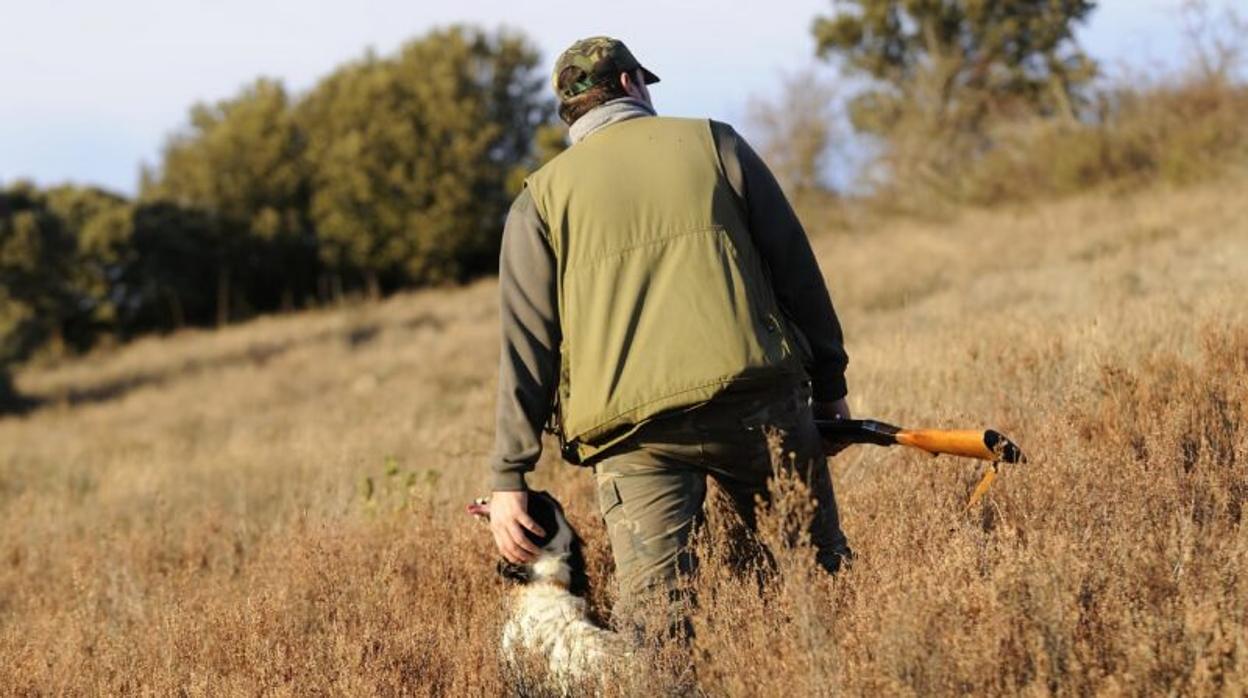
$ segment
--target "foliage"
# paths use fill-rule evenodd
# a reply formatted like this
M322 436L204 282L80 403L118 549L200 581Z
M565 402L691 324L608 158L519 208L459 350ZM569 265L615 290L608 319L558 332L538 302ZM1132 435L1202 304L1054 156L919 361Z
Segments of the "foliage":
M17 394L12 382L12 378L9 372L6 364L0 363L0 409L10 409L17 400Z
M102 339L111 340L146 331L182 326L189 321L210 322L212 279L202 262L204 253L216 239L208 233L205 215L168 204L136 204L102 189L61 186L44 191L21 183L0 192L0 367L43 353L51 357L87 349ZM11 394L11 384L4 382L5 392Z
M987 205L1065 195L1100 186L1120 190L1159 182L1184 184L1232 172L1248 163L1248 131L1241 116L1248 97L1242 74L1243 22L1229 6L1219 15L1201 0L1188 0L1176 16L1187 43L1189 65L1170 75L1129 74L1093 83L1097 68L1075 43L1072 30L1087 18L1096 3L1082 1L1006 0L965 3L928 0L837 0L834 15L815 20L819 56L837 61L850 75L868 78L868 86L849 101L849 119L858 132L876 139L875 157L862 173L876 208L930 216L952 213L960 204Z
M126 289L118 284L133 257L130 245L132 206L123 196L97 188L64 185L47 190L46 197L48 210L58 218L74 242L69 281L75 301L69 326L64 329L72 345L79 349L89 347L99 334L117 333L128 298Z
M358 503L364 510L373 514L388 514L401 511L412 511L428 505L435 499L441 474L437 469L415 470L405 470L401 468L397 457L389 454L384 458L382 475L367 474L360 478L358 489Z
M537 70L538 52L524 35L456 26L414 39L393 56L368 55L333 72L305 95L291 95L279 81L260 78L227 99L192 106L186 127L168 137L156 166L144 169L139 197L133 201L101 189L64 185L42 191L23 183L0 191L0 367L25 358L44 347L53 355L147 332L215 324L333 300L364 287L372 295L414 285L460 281L493 269L504 215L526 174L564 148L564 129L552 126L553 110Z
M530 172L544 165L568 147L568 131L564 126L553 123L541 123L534 132L532 154L527 163L527 167L513 169L505 189L510 196L518 194L522 189L525 179Z
M75 241L64 222L49 209L46 196L28 184L20 183L6 190L0 190L0 367L24 358L40 345L50 343L56 347L64 344L66 325L74 311L74 297L72 289L73 260Z
M1184 82L1108 90L1102 94L1101 115L1094 121L1071 124L1055 123L1038 119L996 126L992 132L997 145L992 152L964 168L948 197L954 201L982 205L1072 194L1103 185L1118 190L1160 182L1182 185L1229 174L1248 166L1248 123L1242 117L1248 106L1248 86L1192 79Z
M165 201L152 201L134 205L131 218L130 259L118 280L118 286L124 290L126 301L121 318L121 330L128 335L147 331L180 328L189 325L208 325L221 319L222 293L229 290L221 285L223 269L229 279L228 257L220 250L223 237L220 220L200 209Z
M145 180L141 199L194 209L210 219L215 239L203 249L216 272L218 325L228 321L235 298L248 300L262 309L271 309L279 298L289 308L297 296L310 294L309 269L315 251L307 219L308 171L304 156L305 139L295 120L290 99L281 83L261 78L243 89L236 97L213 104L198 104L191 108L189 129L168 139L159 170Z
M313 182L311 215L321 242L322 257L331 268L362 272L372 295L379 295L382 284L431 283L460 280L492 267L509 198L508 185L515 172L531 165L530 156L535 130L551 116L534 70L539 56L524 37L507 33L490 34L455 26L409 43L392 59L370 55L330 75L304 101L299 112L308 136Z
M871 84L849 101L850 121L859 132L878 138L884 148L872 175L877 186L932 192L941 197L954 197L958 172L995 147L990 131L991 124L1021 118L1055 118L1070 124L1077 120L1086 101L1086 89L1096 72L1095 64L1076 45L1073 30L1094 8L1094 2L1083 0L835 0L833 16L816 18L813 28L819 57L837 61L849 75L866 78Z
M879 85L853 99L850 116L857 129L887 136L911 110L933 125L948 125L958 131L974 130L990 115L1020 113L1058 114L1073 121L1079 90L1094 76L1095 65L1075 44L1073 30L1096 6L1091 0L867 0L836 0L834 16L817 18L813 28L820 57L840 57L849 73L864 75Z

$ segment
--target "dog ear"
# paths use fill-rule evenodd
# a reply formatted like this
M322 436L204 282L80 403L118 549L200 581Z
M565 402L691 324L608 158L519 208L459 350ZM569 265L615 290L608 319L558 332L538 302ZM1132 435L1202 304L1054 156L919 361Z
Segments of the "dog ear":
M531 579L531 574L527 565L518 565L504 559L499 561L497 565L497 570L500 576L510 581L523 584L528 583Z
M558 523L556 513L558 505L557 501L547 493L542 491L531 491L526 513L545 531L545 536L538 536L526 530L525 534L528 539L540 548L545 547L555 536L558 532Z

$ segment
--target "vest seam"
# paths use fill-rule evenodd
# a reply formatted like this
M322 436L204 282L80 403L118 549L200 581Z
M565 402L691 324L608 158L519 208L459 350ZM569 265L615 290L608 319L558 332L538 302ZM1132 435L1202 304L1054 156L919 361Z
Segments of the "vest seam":
M540 235L544 241L553 253L555 248L552 240L552 236L549 230L549 225L546 220L545 213L538 198L532 189L529 184L529 177L526 177L522 184L522 192L527 192L534 206L534 210L540 223L539 228Z
M750 227L749 206L746 196L744 179L741 183L742 190L738 191L734 186L727 170L719 140L717 136L716 121L707 119L707 121L719 174L729 191L747 229L753 237L753 231ZM727 131L726 135L721 129L720 133L729 141L728 144L735 153L740 138L732 128L726 124L722 124ZM738 161L738 170L740 166Z
M716 224L686 230L666 236L643 241L597 256L588 258L583 261L568 263L566 273L578 272L585 268L592 268L624 256L631 252L647 247L657 245L688 236L704 233L710 233L725 232L725 226Z

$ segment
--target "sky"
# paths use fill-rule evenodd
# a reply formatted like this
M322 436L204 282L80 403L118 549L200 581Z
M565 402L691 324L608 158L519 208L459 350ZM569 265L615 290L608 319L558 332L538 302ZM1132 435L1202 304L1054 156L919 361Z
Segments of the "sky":
M542 51L547 66L561 50L580 37L605 34L623 39L640 61L663 79L651 92L661 114L712 117L743 126L748 99L773 95L779 77L812 66L836 80L835 69L814 61L810 23L833 6L829 0L769 0L765 2L726 2L722 0L635 0L629 4L533 0L353 0L110 0L0 0L0 175L0 185L21 178L45 185L69 182L101 186L127 194L136 192L141 162L155 163L167 134L183 127L191 104L228 98L257 76L280 78L291 90L304 91L342 62L361 56L369 46L383 55L433 28L459 22L523 30ZM1174 0L1104 0L1078 36L1085 49L1112 72L1128 65L1143 71L1178 64L1182 47Z

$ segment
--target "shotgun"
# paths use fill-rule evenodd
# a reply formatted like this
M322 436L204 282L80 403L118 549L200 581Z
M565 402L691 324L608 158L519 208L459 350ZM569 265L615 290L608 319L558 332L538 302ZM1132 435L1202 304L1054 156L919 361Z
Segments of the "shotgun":
M919 449L934 455L947 454L984 460L992 462L973 492L965 508L969 509L977 503L995 479L999 463L1026 463L1026 457L1015 443L997 431L918 429L907 429L874 420L842 419L816 419L815 423L821 435L827 440L853 444L863 443L884 446L903 445Z

